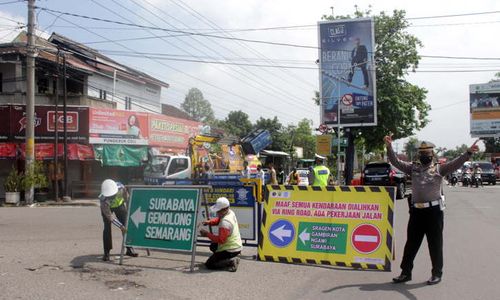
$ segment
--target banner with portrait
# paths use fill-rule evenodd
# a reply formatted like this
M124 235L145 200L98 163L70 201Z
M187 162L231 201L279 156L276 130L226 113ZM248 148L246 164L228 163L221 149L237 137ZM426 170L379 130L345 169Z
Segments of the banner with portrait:
M358 18L350 20L345 19L318 23L319 46L321 123L333 127L340 126L344 127L373 126L377 125L375 64L374 55L375 48L373 18Z

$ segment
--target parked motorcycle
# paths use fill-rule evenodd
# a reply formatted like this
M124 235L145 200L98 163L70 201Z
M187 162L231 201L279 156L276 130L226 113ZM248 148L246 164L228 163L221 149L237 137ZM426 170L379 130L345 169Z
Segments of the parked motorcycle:
M458 182L458 174L457 172L453 172L450 177L449 182L451 186L456 186Z
M480 184L481 186L483 185L482 182L481 174L479 173L475 173L473 177L472 176L471 188L474 184L476 188L478 188Z
M470 184L471 186L471 179L472 177L470 173L464 173L463 176L462 181L462 185L465 187L469 186Z

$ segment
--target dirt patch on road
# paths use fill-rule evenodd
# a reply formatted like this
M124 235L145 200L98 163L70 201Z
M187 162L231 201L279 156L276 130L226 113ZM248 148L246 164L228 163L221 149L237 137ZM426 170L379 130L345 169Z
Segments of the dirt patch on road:
M112 280L108 281L105 281L105 284L109 289L114 290L127 290L131 288L145 288L145 285L139 284L133 281L127 280Z

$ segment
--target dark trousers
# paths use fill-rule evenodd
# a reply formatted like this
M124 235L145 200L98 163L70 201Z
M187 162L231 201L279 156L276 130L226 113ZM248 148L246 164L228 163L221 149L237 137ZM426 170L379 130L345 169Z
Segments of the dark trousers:
M364 81L364 85L369 86L369 82L367 68L367 62L363 62L357 63L353 62L348 76L348 81L351 82L354 75L355 69L357 67L361 68L361 69L363 76Z
M103 245L104 253L108 255L110 251L113 247L112 246L112 224L103 214L102 216L104 225L103 234ZM116 208L111 208L112 214L113 212L116 216L116 217L121 223L125 225L127 216L127 210L125 205L122 205ZM127 251L132 251L131 247L127 247Z
M410 208L410 217L407 230L407 241L404 250L403 258L401 264L402 274L411 275L413 267L413 262L425 235L427 239L432 265L432 275L440 277L442 276L443 263L443 239L444 217L443 212L438 205L432 207L420 209L414 208Z
M208 259L205 264L208 269L222 269L230 266L231 264L231 259L236 256L240 254L240 251L234 252L223 251L219 252L214 252L215 251L216 247L215 249L212 243L210 247L210 248L214 253Z

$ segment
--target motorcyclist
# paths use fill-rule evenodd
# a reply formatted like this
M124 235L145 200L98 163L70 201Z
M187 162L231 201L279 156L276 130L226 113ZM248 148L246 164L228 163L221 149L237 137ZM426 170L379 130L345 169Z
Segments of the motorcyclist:
M479 179L482 186L482 183L481 176L482 170L478 163L474 164L473 172L473 176L472 179L475 185L478 186L479 183L476 181Z

